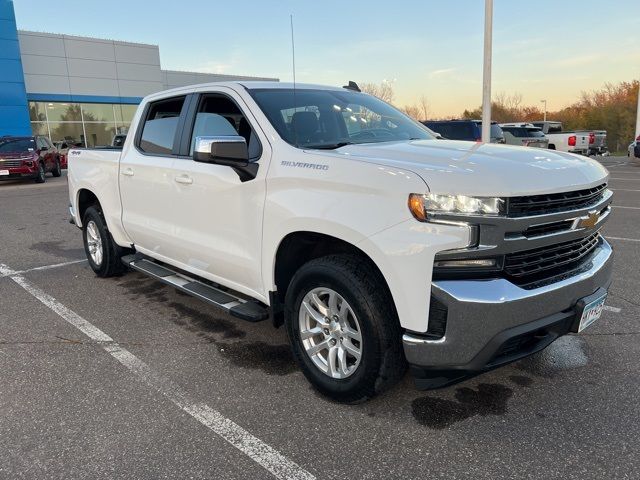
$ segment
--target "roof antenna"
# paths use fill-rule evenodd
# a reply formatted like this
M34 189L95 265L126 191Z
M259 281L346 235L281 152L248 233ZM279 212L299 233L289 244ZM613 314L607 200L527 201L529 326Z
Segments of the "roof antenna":
M293 107L292 123L296 112L297 107L296 96L296 78L295 55L295 48L294 31L293 14L290 14L291 43L292 47L292 60L293 82ZM293 123L294 141L295 147L298 147L297 129Z

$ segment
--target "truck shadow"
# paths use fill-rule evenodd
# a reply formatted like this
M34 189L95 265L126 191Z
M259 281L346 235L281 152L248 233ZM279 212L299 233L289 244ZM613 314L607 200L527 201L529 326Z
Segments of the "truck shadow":
M233 364L241 368L260 370L268 375L285 376L298 370L288 343L266 343L263 338L273 337L273 327L269 321L249 325L238 319L227 319L212 313L218 310L186 294L152 279L133 273L117 280L118 284L129 298L138 302L142 300L163 319L168 319L176 325L194 334L207 342L215 344L219 352ZM241 326L245 326L256 332L247 333Z

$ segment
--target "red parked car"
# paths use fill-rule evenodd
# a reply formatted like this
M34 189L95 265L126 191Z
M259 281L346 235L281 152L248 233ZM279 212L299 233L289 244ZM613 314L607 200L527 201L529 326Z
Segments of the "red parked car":
M44 183L46 179L46 173L51 172L54 177L61 177L61 161L59 152L45 136L29 136L23 137L5 136L0 138L0 180L9 179L29 178L33 179L38 183Z

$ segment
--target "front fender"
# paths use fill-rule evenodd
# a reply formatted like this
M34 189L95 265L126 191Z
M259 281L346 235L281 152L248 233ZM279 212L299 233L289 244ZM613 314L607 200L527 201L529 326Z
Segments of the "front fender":
M435 253L445 250L467 247L470 237L469 227L463 226L425 223L412 219L393 226L363 240L355 245L373 260L385 278L391 292L402 328L416 332L423 333L427 331L433 266Z

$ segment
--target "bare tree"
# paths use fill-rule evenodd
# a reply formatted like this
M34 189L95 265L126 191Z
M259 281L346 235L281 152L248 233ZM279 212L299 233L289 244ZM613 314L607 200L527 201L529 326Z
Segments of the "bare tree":
M364 83L360 84L360 89L364 92L372 95L377 97L386 102L392 103L395 97L392 82L384 80L380 84L370 83Z
M406 114L414 119L418 121L426 121L429 117L429 105L428 101L424 95L422 95L417 103L410 105L405 105L401 110Z

